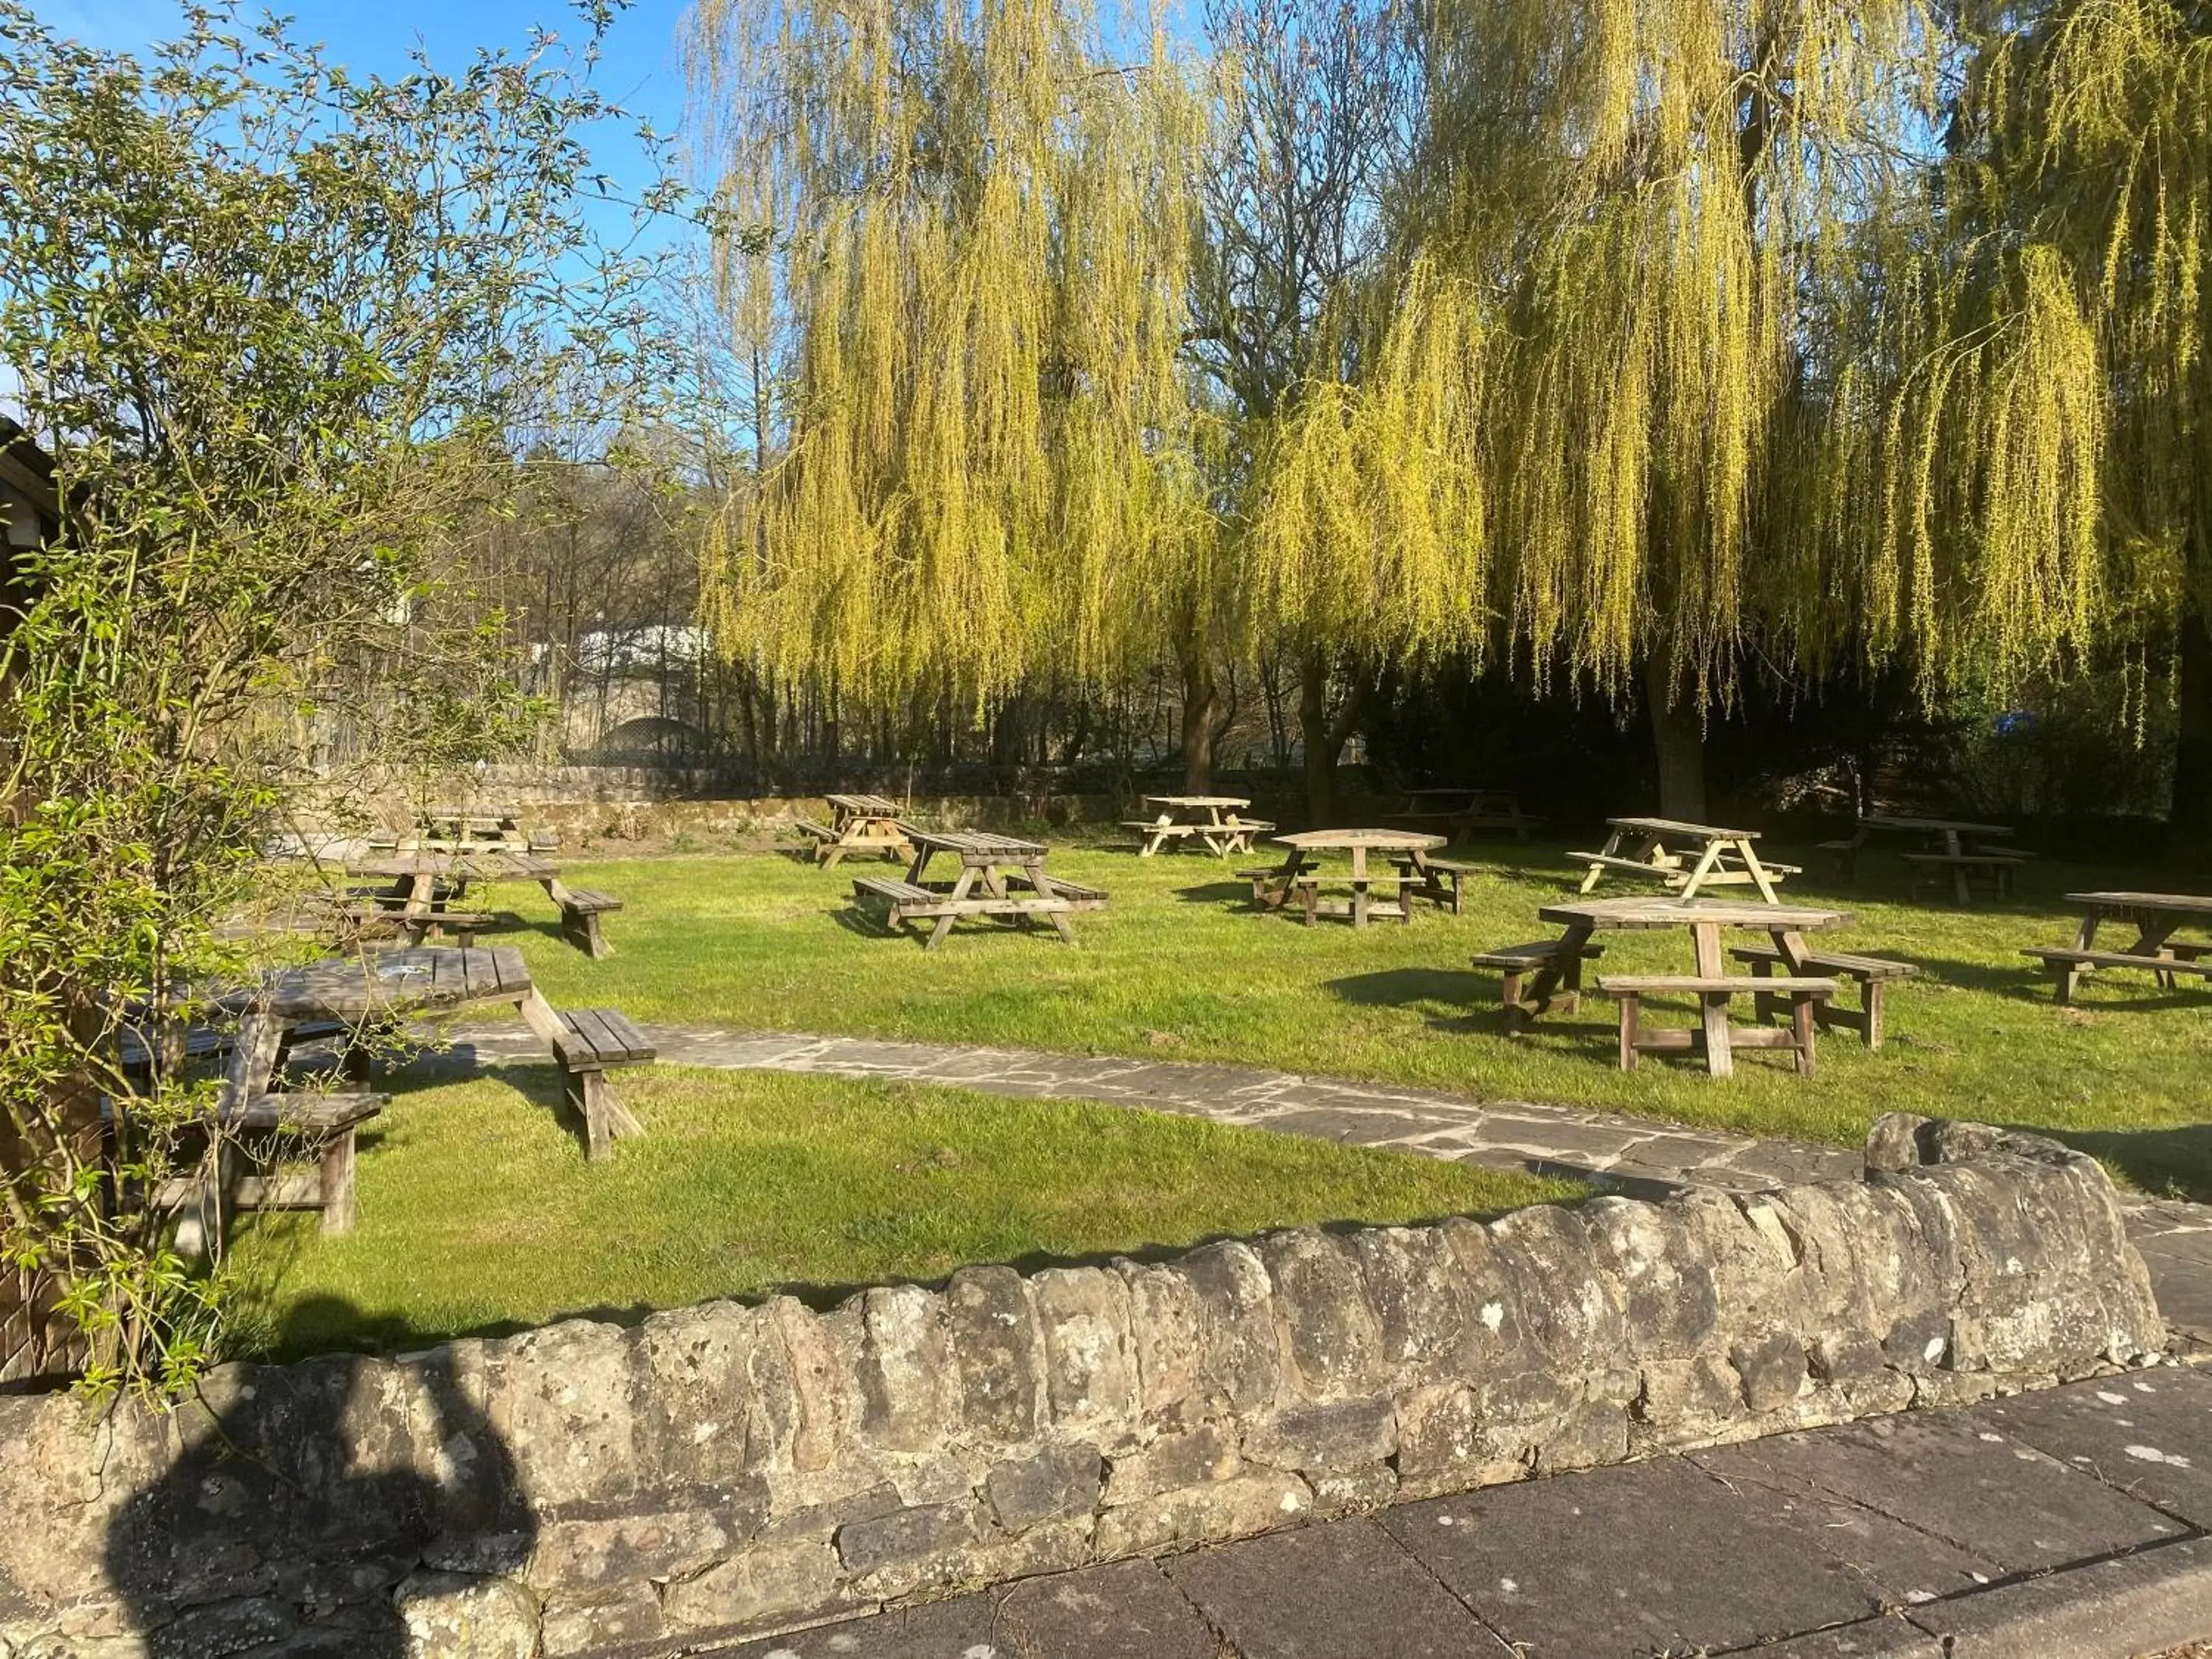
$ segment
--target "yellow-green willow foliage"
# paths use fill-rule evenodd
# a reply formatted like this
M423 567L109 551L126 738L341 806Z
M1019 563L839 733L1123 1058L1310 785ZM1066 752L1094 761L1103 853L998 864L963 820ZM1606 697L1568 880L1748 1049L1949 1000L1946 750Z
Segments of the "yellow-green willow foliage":
M2049 262L2068 275L2095 326L2113 396L2102 497L2120 576L2111 585L2114 617L2140 623L2187 597L2201 615L2212 616L2212 358L2207 358L2206 288L2212 283L2212 14L2166 0L2100 0L2058 5L1991 54L1974 97L1996 140L1981 178L1985 216L2016 227L2030 259Z
M1414 658L1452 652L1479 657L1486 642L1482 422L1488 325L1478 298L1464 279L1441 276L1428 258L1416 258L1397 296L1397 309L1381 337L1371 374L1358 382L1322 378L1304 385L1259 462L1267 483L1247 532L1245 565L1258 586L1256 622L1270 633L1328 651L1350 650L1364 659Z
M1144 627L1155 578L1204 535L1184 384L1178 369L1190 232L1187 169L1199 150L1202 106L1157 35L1114 51L1080 0L799 0L764 9L703 0L695 20L696 100L725 139L724 197L773 204L765 239L775 246L794 337L785 442L754 507L727 523L708 553L708 614L725 648L870 701L943 690L980 701L1040 668L1101 673Z
M1819 554L1761 537L1759 507L1782 486L1769 475L1778 456L1818 457L1819 445L1775 446L1802 383L1806 295L1845 271L1868 216L1931 103L1937 55L1929 17L1917 0L1440 0L1431 18L1425 151L1401 207L1410 274L1383 303L1402 316L1429 304L1467 308L1455 337L1482 361L1450 368L1453 384L1480 389L1466 410L1401 381L1437 373L1434 354L1383 350L1367 360L1361 386L1306 394L1413 416L1391 440L1419 457L1468 444L1474 478L1437 493L1458 515L1421 532L1449 554L1462 590L1438 602L1459 622L1492 612L1547 672L1560 665L1617 690L1656 655L1670 687L1725 690L1761 606L1808 586L1784 565ZM1270 494L1343 504L1360 491L1358 452L1351 443L1297 450ZM1841 628L1835 607L1797 607L1793 625Z

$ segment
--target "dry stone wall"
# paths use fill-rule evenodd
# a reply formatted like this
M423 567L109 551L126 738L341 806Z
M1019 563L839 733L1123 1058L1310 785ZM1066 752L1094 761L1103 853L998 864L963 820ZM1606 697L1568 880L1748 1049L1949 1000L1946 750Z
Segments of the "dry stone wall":
M1893 1117L1875 1132L1865 1182L1527 1210L1495 1221L1339 1232L1302 1231L1207 1246L1168 1263L958 1273L944 1289L878 1287L819 1314L789 1298L665 1312L631 1328L581 1321L398 1359L330 1358L286 1367L226 1367L188 1410L93 1419L65 1397L0 1399L0 1656L641 1654L790 1626L935 1590L1255 1533L1332 1513L1686 1447L2039 1385L2154 1357L2164 1330L2102 1170L2053 1144L1972 1126Z

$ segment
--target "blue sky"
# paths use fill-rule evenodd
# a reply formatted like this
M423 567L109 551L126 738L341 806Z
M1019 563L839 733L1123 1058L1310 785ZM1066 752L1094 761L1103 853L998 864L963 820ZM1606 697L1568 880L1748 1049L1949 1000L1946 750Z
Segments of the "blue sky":
M324 43L334 58L357 71L397 75L407 70L407 53L419 45L434 63L459 65L479 46L521 46L533 25L580 40L584 30L563 0L291 0L269 8L293 18L295 37ZM676 131L682 119L684 88L678 34L689 0L637 0L613 25L596 80L602 91L665 134ZM173 0L34 0L35 9L51 28L92 45L116 50L140 50L179 32L180 10ZM627 186L637 186L647 168L629 129L611 127L591 138L600 168Z

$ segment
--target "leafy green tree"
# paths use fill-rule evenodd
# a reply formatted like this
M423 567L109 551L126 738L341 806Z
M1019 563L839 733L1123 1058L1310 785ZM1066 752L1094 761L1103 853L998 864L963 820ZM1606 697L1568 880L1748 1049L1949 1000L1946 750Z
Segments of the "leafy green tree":
M517 438L544 414L549 383L623 357L631 324L621 270L594 262L583 130L613 113L584 79L609 9L592 8L579 54L541 36L521 56L483 55L459 73L356 78L269 22L242 29L225 10L190 12L182 36L143 61L85 48L10 3L0 6L0 347L27 433L53 459L59 520L44 548L10 545L0 653L0 1120L5 1126L3 1261L45 1282L83 1335L88 1385L183 1386L219 1340L220 1281L182 1270L151 1200L205 1091L156 1053L150 1089L122 1075L118 1038L128 1009L170 999L179 1020L207 1014L195 988L248 965L216 927L252 881L260 844L307 781L291 731L300 713L326 703L415 752L483 753L529 715L496 664L496 618L440 585L459 548L515 486Z

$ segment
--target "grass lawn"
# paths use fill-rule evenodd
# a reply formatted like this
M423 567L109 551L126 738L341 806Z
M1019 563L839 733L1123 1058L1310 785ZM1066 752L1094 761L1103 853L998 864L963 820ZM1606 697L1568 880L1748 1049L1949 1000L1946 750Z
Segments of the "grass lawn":
M2075 918L2060 896L2069 890L2162 885L2150 872L2034 862L2016 899L1966 909L1910 896L1902 864L1870 854L1851 887L1821 878L1818 855L1775 854L1808 867L1784 896L1850 909L1856 925L1830 937L1841 948L1915 961L1923 977L1892 992L1889 1046L1870 1055L1847 1033L1822 1041L1818 1076L1800 1080L1774 1056L1743 1057L1733 1080L1713 1080L1692 1062L1649 1060L1632 1075L1617 1071L1613 1006L1600 1000L1518 1040L1502 1034L1494 975L1468 967L1471 951L1546 936L1535 909L1569 890L1559 846L1480 845L1463 917L1423 907L1411 926L1317 926L1253 913L1231 866L1187 854L1148 860L1059 834L1050 867L1113 894L1106 910L1076 916L1077 945L964 926L935 953L882 933L850 908L850 874L772 854L568 862L568 880L619 895L628 908L606 921L616 955L596 963L562 943L535 889L495 889L491 902L531 923L517 938L556 1006L617 1006L645 1023L833 1032L1265 1066L1589 1105L1750 1133L1855 1141L1882 1111L1899 1109L2040 1127L2087 1149L2142 1188L2212 1200L2212 995L2196 988L2167 994L2139 973L2090 984L2082 1006L2061 1010L2021 946L2070 941ZM1686 934L1604 934L1605 971L1688 971ZM1653 890L1611 882L1602 892Z
M345 1238L321 1239L312 1216L270 1216L247 1225L230 1260L241 1275L232 1348L283 1357L335 1348L400 1349L459 1334L499 1332L580 1312L617 1316L714 1297L791 1290L826 1304L848 1285L937 1279L969 1262L1022 1265L1180 1249L1209 1238L1318 1222L1389 1223L1497 1211L1581 1194L1577 1186L1106 1105L1013 1100L964 1091L810 1077L653 1066L623 1073L623 1097L648 1130L603 1166L585 1165L574 1132L554 1116L559 1084L550 1067L514 1066L460 1084L396 1085L392 1106L362 1133L357 1229Z

